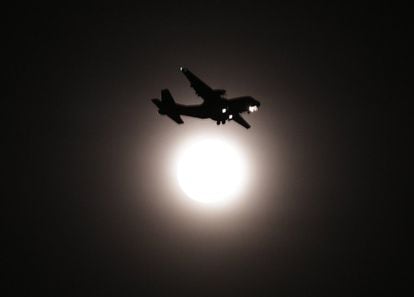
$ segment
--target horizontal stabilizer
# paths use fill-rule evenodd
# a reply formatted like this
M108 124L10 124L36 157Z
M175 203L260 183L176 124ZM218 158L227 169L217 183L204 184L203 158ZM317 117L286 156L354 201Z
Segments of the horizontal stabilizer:
M167 113L166 115L178 124L183 124L184 122L180 116L181 115L179 115L175 113Z
M150 100L159 108L161 108L161 100L157 98L153 99Z

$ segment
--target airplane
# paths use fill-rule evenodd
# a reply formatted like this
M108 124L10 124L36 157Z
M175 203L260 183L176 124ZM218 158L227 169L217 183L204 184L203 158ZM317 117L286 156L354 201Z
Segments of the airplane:
M182 115L204 119L209 118L216 121L217 125L224 124L228 121L234 121L248 129L252 126L239 114L246 112L251 113L257 111L261 103L252 97L247 96L228 99L224 97L226 90L220 89L213 89L206 84L189 70L180 66L180 71L186 76L197 95L203 99L203 103L196 105L187 105L177 104L174 100L169 90L164 88L161 92L161 100L157 98L151 100L158 108L159 114L166 115L178 124L183 124Z

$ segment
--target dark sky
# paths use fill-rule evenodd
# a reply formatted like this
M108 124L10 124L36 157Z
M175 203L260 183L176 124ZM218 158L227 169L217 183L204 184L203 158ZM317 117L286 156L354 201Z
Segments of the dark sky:
M175 1L171 3L137 3L135 7L103 7L76 9L72 7L16 7L8 11L7 69L12 102L17 102L11 128L18 157L14 162L20 197L16 207L4 214L11 251L1 259L8 269L5 288L20 295L87 296L363 296L386 287L388 254L397 236L392 230L386 192L380 187L388 167L386 144L389 136L386 110L390 100L386 57L391 19L386 5L379 1L375 6L326 4L322 6L254 1L239 1L233 5L223 1ZM177 192L172 191L166 165L180 140L208 131L237 139L247 151L256 167L254 185L247 194L245 207L224 213L213 213L177 205ZM183 103L194 103L198 100L183 75L178 72L179 65L188 67L213 87L227 89L229 96L251 95L262 102L259 112L246 117L253 127L247 131L233 124L218 128L214 122L186 118L182 127L159 115L149 99L159 97L161 88L168 87L177 100Z

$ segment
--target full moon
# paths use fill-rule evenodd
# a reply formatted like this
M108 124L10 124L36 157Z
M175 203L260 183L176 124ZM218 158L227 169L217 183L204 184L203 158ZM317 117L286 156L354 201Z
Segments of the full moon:
M216 205L226 203L237 197L241 192L245 185L247 176L246 161L241 153L235 146L228 142L220 139L206 139L192 143L184 149L178 158L177 167L177 177L179 185L185 194L190 198L199 202Z

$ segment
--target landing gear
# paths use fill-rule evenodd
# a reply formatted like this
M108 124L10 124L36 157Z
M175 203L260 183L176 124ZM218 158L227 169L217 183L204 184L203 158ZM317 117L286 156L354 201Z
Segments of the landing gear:
M220 121L216 121L217 126L218 125L223 124L223 126L226 122L226 120L218 120Z
M217 121L216 124L219 125L220 125L220 121Z

